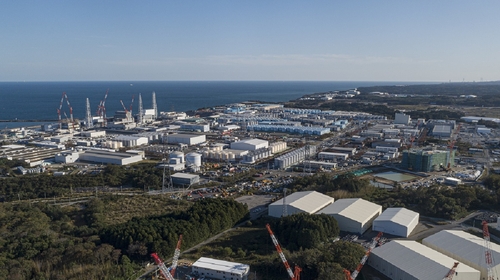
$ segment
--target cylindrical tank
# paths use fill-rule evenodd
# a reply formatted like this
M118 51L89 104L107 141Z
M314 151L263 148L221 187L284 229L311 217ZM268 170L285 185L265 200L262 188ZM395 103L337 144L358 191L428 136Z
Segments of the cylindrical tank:
M198 153L193 153L195 152L187 154L185 158L187 163L192 164L193 164L198 167L201 166L201 161L202 155Z
M184 163L184 153L179 151L175 151L170 154L170 158L179 158L180 162L180 163Z

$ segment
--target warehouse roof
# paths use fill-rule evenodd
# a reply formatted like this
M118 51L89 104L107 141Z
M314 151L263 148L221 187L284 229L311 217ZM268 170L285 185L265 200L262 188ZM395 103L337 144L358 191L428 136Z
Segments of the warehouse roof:
M363 223L368 221L373 215L373 213L381 211L382 207L374 203L364 200L360 198L353 198L349 199L340 199L336 201L319 212L320 215L322 213L331 215L336 214L344 216L353 220L358 221Z
M404 225L405 226L410 224L414 219L414 218L419 216L420 215L416 212L412 211L405 208L387 208L381 215L376 218L374 222L381 221L389 221L400 225Z
M178 178L192 179L193 178L199 177L200 176L195 174L181 173L174 173L176 174L172 174L171 177Z
M286 197L286 204L302 210L308 213L314 213L318 211L328 205L334 202L334 198L320 193L315 191L306 191L302 192L296 192L291 194ZM275 205L282 206L283 204L283 199L281 199L271 204L271 206L277 206Z
M424 245L431 244L455 255L458 255L465 259L482 267L487 267L485 262L484 253L484 239L459 230L444 230L426 238L422 241ZM492 258L494 260L500 260L500 245L490 242Z
M380 258L390 263L405 272L413 276L417 279L442 279L450 270L453 264L458 261L421 244L415 241L403 240L394 240L372 250L371 254ZM467 272L476 272L477 270L461 262L456 269L456 273Z
M268 141L260 139L254 138L252 139L246 139L233 143L244 143L253 145L268 144Z
M231 273L239 275L243 275L249 271L250 267L249 265L238 263L221 260L213 259L211 258L201 257L191 266L196 267Z
M184 138L188 139L193 138L199 137L202 136L206 136L203 134L169 134L165 136L167 137Z

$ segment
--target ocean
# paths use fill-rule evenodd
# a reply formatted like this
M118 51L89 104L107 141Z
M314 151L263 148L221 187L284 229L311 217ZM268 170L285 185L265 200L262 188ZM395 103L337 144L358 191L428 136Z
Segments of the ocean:
M138 96L141 92L144 109L152 108L152 91L156 93L158 111L185 111L214 106L246 101L283 102L296 99L308 94L336 90L345 90L358 87L379 85L414 84L416 83L386 82L347 82L337 81L333 82L273 81L132 81L92 82L0 82L0 129L36 125L32 120L57 120L57 113L63 92L66 92L73 110L74 119L84 119L86 107L86 97L90 100L92 114L96 115L97 107L108 90L108 95L105 106L108 116L112 116L116 110L123 110L120 99L128 109L134 95L133 113L138 112ZM64 99L62 109L69 118L69 108Z

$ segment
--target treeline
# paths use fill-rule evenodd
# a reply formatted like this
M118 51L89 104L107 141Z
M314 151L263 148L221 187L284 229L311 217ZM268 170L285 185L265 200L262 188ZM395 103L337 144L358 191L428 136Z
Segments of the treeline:
M271 221L270 224L272 229L287 257L289 264L293 267L297 265L302 268L301 277L305 279L346 279L342 269L346 269L353 271L365 253L365 251L361 245L355 243L340 241L334 242L334 238L337 237L340 231L336 220L332 217L324 214L318 215L313 215L302 213L292 215ZM260 257L252 266L257 271L263 274L261 279L282 279L287 273L281 261L273 247L271 238L266 238L265 242L273 253L271 256Z
M95 235L86 235L86 226L76 226L72 218L72 210L44 204L0 204L0 279L20 280L25 279L53 279L57 280L70 279L128 279L140 268L133 264L127 256L111 245L104 243Z
M108 227L103 221L107 209L101 199L92 199L83 211L77 208L56 206L39 203L0 203L0 279L131 279L139 271L138 260L150 260L149 254L155 251L163 258L167 259L172 256L179 234L183 234L183 248L187 248L232 226L244 218L248 211L245 206L232 200L218 199L204 199L193 204L189 210L156 217L136 218L126 223Z
M0 201L11 201L21 199L48 198L64 196L72 192L93 192L95 187L116 187L125 186L142 189L157 189L161 187L162 182L163 170L155 167L155 164L138 164L140 165L126 166L107 165L102 172L95 174L55 176L48 174L27 175L16 177L1 178L0 183Z
M111 244L117 248L127 252L132 259L150 258L146 255L151 252L158 252L160 256L170 256L173 254L179 235L183 233L183 248L187 248L220 232L233 226L244 218L248 213L247 207L235 201L226 199L209 199L201 200L194 204L188 211L180 213L174 213L157 217L139 218L134 218L126 223L105 228L101 232L100 236L103 241ZM99 210L93 212L99 215Z
M336 220L332 217L324 214L315 215L311 215L304 213L283 217L275 222L271 226L276 236L280 241L283 246L292 251L317 247L327 240L331 240L339 235L340 231Z

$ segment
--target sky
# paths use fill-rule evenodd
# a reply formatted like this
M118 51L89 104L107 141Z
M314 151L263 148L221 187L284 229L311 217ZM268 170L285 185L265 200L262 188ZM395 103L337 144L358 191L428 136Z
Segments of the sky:
M333 1L300 1L290 0L263 1L207 0L155 1L140 0L100 1L95 0L69 1L16 1L0 0L0 81L137 81L141 80L170 81L208 80L335 81L483 81L500 80L500 1Z

